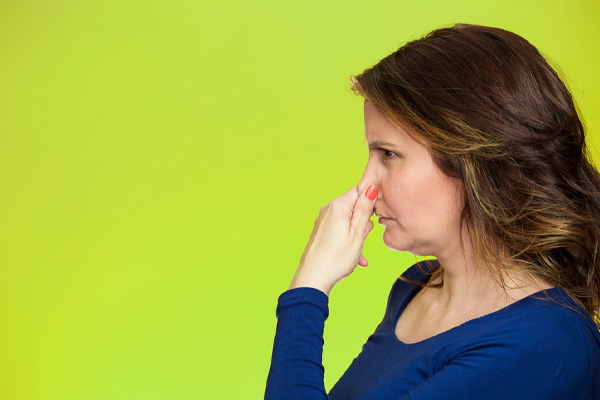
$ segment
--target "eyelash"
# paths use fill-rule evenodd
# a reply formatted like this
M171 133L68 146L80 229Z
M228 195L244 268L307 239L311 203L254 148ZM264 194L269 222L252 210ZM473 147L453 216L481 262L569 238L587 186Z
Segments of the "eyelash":
M389 150L382 148L377 148L380 154L380 159L385 162L393 158L398 156L397 154Z

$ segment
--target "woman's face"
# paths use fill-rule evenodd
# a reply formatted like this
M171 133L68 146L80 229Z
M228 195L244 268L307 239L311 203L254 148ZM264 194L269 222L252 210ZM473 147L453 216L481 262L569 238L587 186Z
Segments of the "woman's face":
M387 247L394 250L411 252L416 255L432 255L438 257L450 256L460 248L460 240L461 228L460 217L463 205L462 196L463 186L460 180L448 177L436 166L428 150L410 137L402 128L390 122L369 102L365 100L364 115L366 137L369 147L369 159L359 186L361 191L370 185L379 186L378 199L375 205L375 213L379 219L379 223L386 227L383 239Z

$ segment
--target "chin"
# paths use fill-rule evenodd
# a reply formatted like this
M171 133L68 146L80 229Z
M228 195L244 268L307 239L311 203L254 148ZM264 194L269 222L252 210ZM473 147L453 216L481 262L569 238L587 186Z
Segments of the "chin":
M418 249L416 244L414 242L410 242L405 238L395 238L386 230L383 235L383 241L386 247L393 251L406 252L412 254L416 256L429 256L430 254L422 249Z
M409 248L406 245L406 243L403 243L396 238L390 237L392 236L387 229L386 229L383 235L383 241L386 247L393 251L405 251L410 252Z

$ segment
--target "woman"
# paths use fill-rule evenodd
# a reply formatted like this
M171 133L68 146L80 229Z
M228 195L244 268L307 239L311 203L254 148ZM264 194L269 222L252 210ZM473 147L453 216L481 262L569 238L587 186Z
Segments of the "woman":
M373 224L369 219L374 212L385 227L384 242L390 249L435 257L436 261L412 266L392 287L384 319L329 395L329 399L600 399L600 339L598 315L600 300L600 176L587 158L582 125L568 90L537 50L523 38L504 30L480 26L460 25L431 32L426 37L409 43L355 78L353 90L365 98L364 117L370 156L360 184L322 208L289 290L279 296L278 323L265 399L326 399L321 361L324 322L328 314L328 296L335 283L352 273L356 265L368 266L361 247Z

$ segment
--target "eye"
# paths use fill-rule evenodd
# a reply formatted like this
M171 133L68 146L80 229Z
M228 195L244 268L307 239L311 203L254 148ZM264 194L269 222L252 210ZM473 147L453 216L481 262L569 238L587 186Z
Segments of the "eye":
M383 148L379 148L377 149L380 154L380 156L381 160L386 161L398 156L397 154L387 149Z

